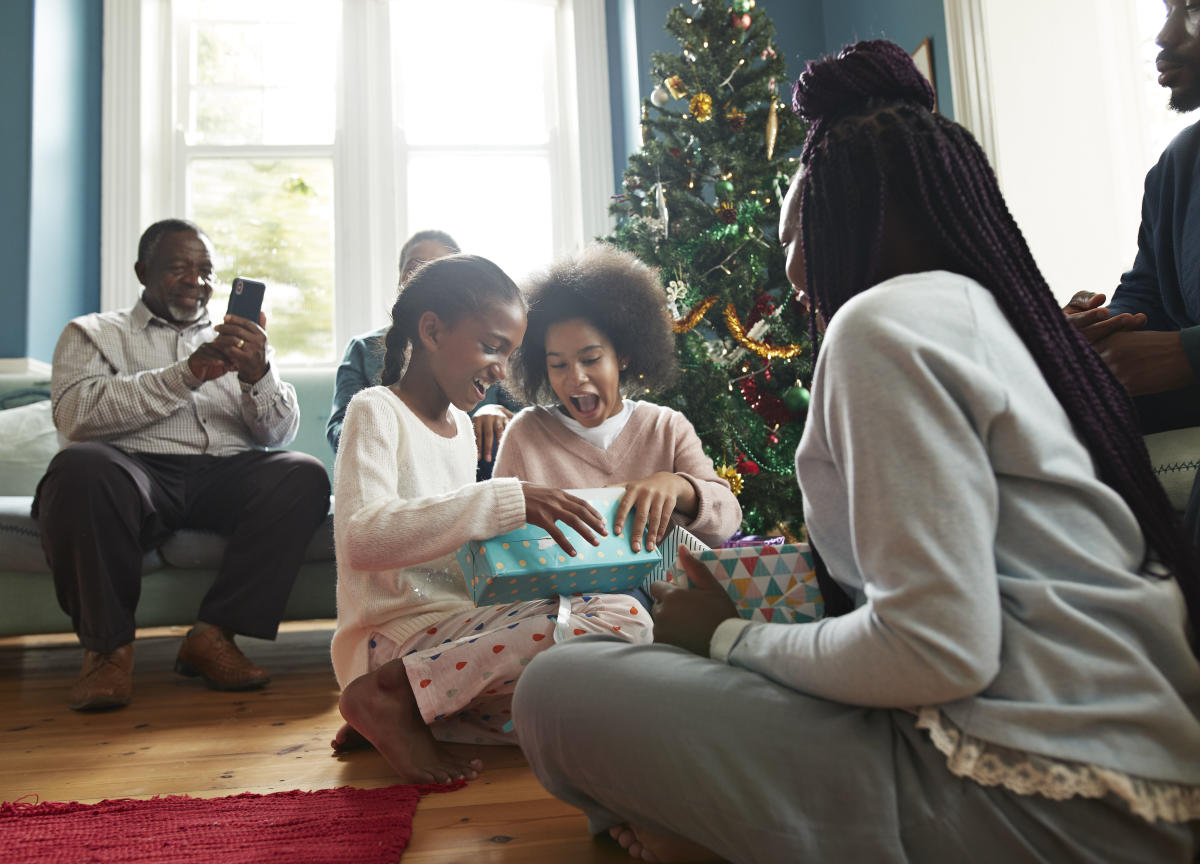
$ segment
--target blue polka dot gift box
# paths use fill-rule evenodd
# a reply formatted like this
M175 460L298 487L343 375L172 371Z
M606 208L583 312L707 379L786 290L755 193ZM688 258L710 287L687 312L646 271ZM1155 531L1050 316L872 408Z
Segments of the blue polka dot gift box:
M457 549L455 554L464 574L468 592L478 607L565 595L593 593L622 593L665 577L673 564L678 544L684 542L697 549L708 548L682 529L676 527L654 551L646 551L643 537L641 552L634 552L630 546L634 514L628 514L620 536L613 532L613 523L623 488L566 490L590 503L606 520L609 532L595 547L562 522L557 524L578 554L573 557L560 548L543 528L527 524L513 531L482 541L470 541Z
M742 617L749 620L774 623L802 623L820 619L823 614L823 602L813 568L811 552L807 544L778 544L702 550L697 557L727 592ZM685 587L689 587L689 581L681 568L676 568L670 578Z

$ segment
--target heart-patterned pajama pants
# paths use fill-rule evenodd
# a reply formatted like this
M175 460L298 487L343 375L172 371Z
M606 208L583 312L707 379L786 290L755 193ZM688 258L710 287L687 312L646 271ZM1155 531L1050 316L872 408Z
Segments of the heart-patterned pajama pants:
M520 674L535 655L553 646L560 601L555 598L471 609L448 617L399 645L379 633L371 634L368 663L370 671L401 657L422 715L437 740L483 744L517 744L511 713L512 694ZM586 634L605 634L637 643L652 642L652 621L642 604L626 594L570 596L570 615L560 633L568 638Z

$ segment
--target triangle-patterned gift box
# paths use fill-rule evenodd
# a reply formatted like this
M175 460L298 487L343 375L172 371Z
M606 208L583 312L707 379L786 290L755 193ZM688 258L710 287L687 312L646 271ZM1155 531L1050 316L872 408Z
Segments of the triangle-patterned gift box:
M811 553L807 544L786 544L782 545L762 545L704 550L698 556L700 562L709 569L733 601L741 617L751 620L774 623L801 623L817 620L823 616L823 602L813 569ZM681 568L676 567L672 578L687 587L689 581Z

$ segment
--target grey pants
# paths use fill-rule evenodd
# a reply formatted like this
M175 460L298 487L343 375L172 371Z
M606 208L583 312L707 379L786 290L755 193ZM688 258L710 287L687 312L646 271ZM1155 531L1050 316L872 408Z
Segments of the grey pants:
M599 637L582 637L538 655L521 676L515 693L514 716L520 743L537 777L551 793L586 812L593 833L623 822L648 826L691 839L734 862L997 862L1192 862L1200 845L1200 824L1147 823L1116 798L1056 801L983 786L950 774L945 760L906 712L855 707L806 696L753 673L661 645L630 645Z

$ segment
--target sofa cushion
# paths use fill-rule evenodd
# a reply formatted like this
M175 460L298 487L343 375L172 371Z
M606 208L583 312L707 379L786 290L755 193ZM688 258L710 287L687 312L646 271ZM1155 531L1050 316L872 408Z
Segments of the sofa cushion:
M159 550L164 560L170 565L182 568L200 568L215 569L219 566L226 547L226 537L214 532L190 529L183 529L173 533ZM332 511L316 530L306 549L304 562L334 561L332 515Z
M1173 506L1181 512L1186 509L1194 480L1200 463L1200 427L1191 427L1147 435L1144 439L1154 472L1163 486Z
M0 411L0 440L5 444L0 450L0 496L32 496L50 461L60 448L51 412L50 400L37 401Z
M5 570L31 572L50 573L42 548L38 523L30 516L31 496L0 496L0 564ZM158 552L152 551L143 555L143 572L151 572L164 566Z

